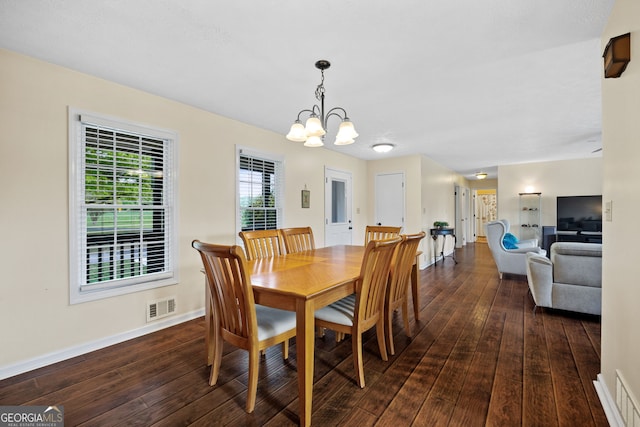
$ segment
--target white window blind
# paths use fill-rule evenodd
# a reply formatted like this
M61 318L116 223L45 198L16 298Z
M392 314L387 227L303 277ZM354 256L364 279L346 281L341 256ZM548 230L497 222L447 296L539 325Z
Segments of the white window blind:
M176 283L175 199L174 164L176 137L167 131L148 129L140 126L84 114L72 114L75 137L73 142L72 197L70 226L71 238L72 286L71 290L72 302L78 302Z
M282 175L283 163L281 159L261 153L255 153L245 149L239 149L238 154L238 231L276 229L280 227L282 222L282 202L283 186Z

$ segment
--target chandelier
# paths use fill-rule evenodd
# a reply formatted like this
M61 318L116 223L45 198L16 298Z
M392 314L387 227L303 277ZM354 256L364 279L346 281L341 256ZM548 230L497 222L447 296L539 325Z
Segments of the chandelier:
M306 147L319 147L324 145L323 141L326 130L327 120L333 116L339 117L341 121L334 143L336 145L345 145L352 144L358 135L355 130L353 124L348 117L346 111L340 107L335 107L329 110L325 114L324 101L325 96L324 79L324 71L330 67L330 62L326 60L320 60L315 63L315 67L321 70L321 82L317 87L315 93L316 99L320 102L320 106L315 105L310 109L305 109L299 112L297 118L286 136L288 140L296 142L303 142ZM309 117L303 126L300 118L303 113L308 113Z

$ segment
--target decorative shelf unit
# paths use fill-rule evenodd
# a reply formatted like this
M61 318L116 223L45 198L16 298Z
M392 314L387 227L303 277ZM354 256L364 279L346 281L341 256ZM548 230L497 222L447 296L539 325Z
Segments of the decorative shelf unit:
M540 243L541 239L541 193L519 193L520 225L520 239L532 239L536 238Z

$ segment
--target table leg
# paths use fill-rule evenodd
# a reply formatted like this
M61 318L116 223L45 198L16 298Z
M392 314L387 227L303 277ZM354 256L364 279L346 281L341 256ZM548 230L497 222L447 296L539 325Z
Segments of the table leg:
M311 425L313 383L314 371L314 342L315 338L314 327L314 305L312 301L308 300L297 300L296 305L296 341L298 373L299 403L299 424L306 427Z
M433 251L434 263L434 267L437 266L437 237L435 234L433 237L432 235L433 245Z
M412 296L414 308L414 318L416 322L419 320L419 308L420 304L419 303L418 278L419 260L419 256L416 256L416 259L411 271Z

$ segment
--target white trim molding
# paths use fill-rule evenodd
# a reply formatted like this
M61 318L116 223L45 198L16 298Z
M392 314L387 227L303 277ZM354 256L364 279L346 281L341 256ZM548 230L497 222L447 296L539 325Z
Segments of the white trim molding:
M135 338L139 337L204 316L204 309L205 308L169 318L165 320L151 323L140 328L118 334L82 344L65 349L40 356L11 365L0 367L0 380L1 380L78 356Z
M626 427L619 412L616 405L615 398L610 393L604 381L602 374L598 374L597 379L593 381L597 393L608 421L611 427Z

